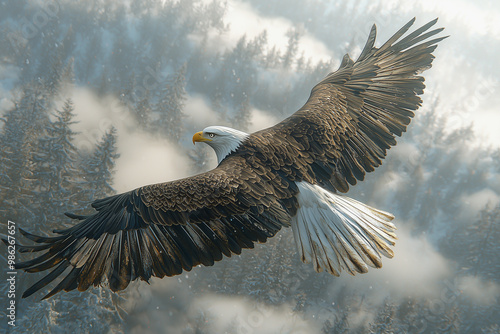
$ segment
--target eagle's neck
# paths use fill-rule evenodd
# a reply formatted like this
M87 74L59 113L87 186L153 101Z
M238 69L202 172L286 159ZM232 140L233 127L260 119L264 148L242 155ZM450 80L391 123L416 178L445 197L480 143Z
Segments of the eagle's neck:
M235 129L224 127L224 135L220 136L217 141L207 142L214 150L217 156L218 164L225 158L230 154L238 149L244 141L249 135L249 134Z

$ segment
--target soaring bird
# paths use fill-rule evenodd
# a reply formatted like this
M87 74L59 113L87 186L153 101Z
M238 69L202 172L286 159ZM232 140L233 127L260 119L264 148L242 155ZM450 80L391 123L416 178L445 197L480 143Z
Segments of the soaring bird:
M16 264L16 268L30 272L51 271L23 293L23 297L29 296L59 277L59 281L44 298L52 296L62 290L86 290L92 285L97 286L106 279L112 291L124 290L132 280L177 275L200 264L210 266L219 261L274 236L283 227L291 227L301 261L312 264L317 272L324 270L336 276L343 270L351 274L367 272L368 267L382 267L381 255L391 258L396 237L393 215L366 205L342 194L382 163L388 149L396 143L395 137L403 134L422 101L418 95L424 94L424 78L418 75L430 67L434 58L432 53L444 37L435 37L443 28L431 30L437 19L404 36L414 22L413 18L379 48L375 47L376 27L372 27L365 45L356 62L345 54L338 70L329 74L313 88L305 105L289 117L274 126L251 134L221 126L211 126L193 135L193 142L206 143L215 150L218 162L217 167L205 173L174 181L144 186L128 192L97 200L91 204L95 211L88 215L65 214L80 222L70 228L53 232L57 235L48 237L33 235L21 229L22 234L36 244L27 246L17 245L21 252L42 252L40 256Z

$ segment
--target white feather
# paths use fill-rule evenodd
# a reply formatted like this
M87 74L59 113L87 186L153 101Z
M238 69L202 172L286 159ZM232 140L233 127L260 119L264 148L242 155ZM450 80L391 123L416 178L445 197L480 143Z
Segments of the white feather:
M394 252L389 248L395 244L396 237L394 232L395 226L390 222L394 217L390 214L376 209L348 197L330 192L317 185L312 185L306 182L297 182L300 192L298 196L299 208L297 214L292 220L292 227L297 247L303 262L307 263L312 262L316 271L326 270L337 277L343 269L352 274L366 272L369 266L378 268L382 266L381 253L387 257L392 257Z

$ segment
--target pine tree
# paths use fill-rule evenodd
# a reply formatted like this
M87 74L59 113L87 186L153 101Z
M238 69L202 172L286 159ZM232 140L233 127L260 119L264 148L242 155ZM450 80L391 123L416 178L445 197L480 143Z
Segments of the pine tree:
M100 97L105 97L108 93L112 92L111 81L111 80L106 69L107 68L103 68L101 73L99 87L98 85L98 90L97 92Z
M192 161L193 171L193 173L199 173L207 171L207 164L209 157L209 148L205 147L199 147L201 148L197 148L188 152L189 157Z
M79 81L88 84L94 79L94 73L101 55L102 53L102 34L98 33L94 33L89 35L85 50L79 58L79 60L76 64L77 68L76 69Z
M282 65L285 69L291 67L296 56L298 51L298 46L299 42L300 34L296 29L292 29L287 32L288 39L289 37L288 44L285 54L283 56L282 61Z
M463 235L465 240L461 240L467 247L467 251L464 255L463 268L464 266L464 273L477 277L478 276L484 279L494 280L500 283L500 278L498 274L500 271L500 264L497 258L500 250L500 246L498 242L500 239L500 205L492 209L487 207L483 209L477 222L468 227Z
M92 154L84 159L80 167L81 174L85 183L82 186L82 191L78 194L77 199L80 208L84 209L94 200L112 195L115 191L112 186L112 178L114 171L115 162L119 155L116 146L116 129L112 126L109 131L105 133L101 140Z
M73 28L73 24L71 24L68 29L61 44L61 49L62 47L61 53L63 61L65 61L72 55L74 50L76 47L76 36Z
M439 332L449 334L453 334L460 333L460 322L459 309L458 305L453 305L453 306L449 308L443 317L443 320L439 327Z
M375 323L370 325L369 333L374 334L390 334L399 332L398 327L395 322L396 322L396 307L389 299L385 299L384 308L379 311L375 319Z
M486 326L481 328L481 333L488 334L496 334L500 332L500 324L496 323L495 324L487 325Z
M251 113L251 109L248 97L247 96L243 102L242 102L235 115L230 122L235 128L243 130L247 130L250 123Z
M428 316L429 307L426 303L416 299L412 298L405 298L401 303L400 301L397 312L399 320L400 326L401 331L407 333L423 333L426 331L432 331L433 329L432 323L434 318L438 318L437 314L432 314L432 318Z
M110 60L113 65L108 67L111 69L110 74L111 81L113 84L118 83L126 83L131 70L130 66L132 66L134 57L135 50L132 46L133 44L125 26L124 25L125 20L124 17L115 27L117 30L115 34L115 40L113 44L113 49ZM122 12L120 12L115 15L122 15L126 15Z
M53 48L53 54L49 64L50 64L49 70L43 78L44 87L46 90L48 95L52 97L57 97L60 91L62 78L64 69L64 63L62 57L62 47L63 46L59 45ZM47 65L41 65L42 73L44 73L45 67Z
M481 212L478 220L466 228L460 227L460 231L456 231L452 237L455 239L455 249L458 254L458 259L460 268L457 274L462 276L471 276L486 284L498 284L500 280L498 273L500 272L500 265L498 259L500 248L498 241L500 237L500 205L493 208L486 206ZM493 301L493 305L472 302L468 298L463 298L460 303L460 309L455 312L459 314L459 319L454 320L455 314L447 315L448 321L444 324L449 323L455 327L459 327L455 322L461 322L463 328L467 328L467 331L474 332L480 332L483 328L487 328L494 325L500 311L500 306Z
M47 111L49 100L39 84L33 83L24 88L21 96L12 109L7 112L3 119L4 123L3 132L0 141L2 152L0 163L0 176L5 183L1 184L0 200L5 204L1 207L14 219L20 217L22 212L29 213L35 209L31 204L34 189L34 156L40 139L43 135L49 120ZM28 218L35 218L34 213Z
M340 311L340 316L336 317L334 322L332 323L330 320L326 321L323 327L323 332L326 334L326 333L330 334L340 334L349 333L349 308L346 308L348 309L344 311Z
M74 57L71 57L68 61L66 65L64 67L61 74L60 82L61 86L60 86L62 94L68 93L72 89L75 82L74 67Z
M182 128L181 123L184 116L183 112L184 105L187 95L185 88L186 82L185 76L186 72L186 64L184 64L168 81L166 88L162 91L159 102L156 106L156 110L159 115L159 119L156 124L156 128L159 133L164 134L170 139L177 143L182 135Z
M150 102L151 95L149 91L150 90L146 90L144 95L138 102L136 106L133 110L135 116L138 124L144 129L148 129L150 125L152 114L152 108Z
M71 125L77 123L73 121L74 115L74 105L72 100L69 97L65 102L62 110L56 110L56 120L52 124L49 134L54 141L51 153L54 157L55 165L57 166L56 173L57 178L55 184L55 189L63 194L67 192L74 178L75 173L74 164L76 160L77 150L74 144L74 140L77 133L71 129Z
M76 133L71 129L71 125L76 123L72 120L74 116L73 112L74 108L71 99L67 99L62 110L56 110L55 117L55 121L48 123L45 132L44 136L40 138L37 146L37 150L34 155L34 169L33 173L36 203L40 203L40 209L38 212L39 222L44 222L44 226L49 226L59 221L63 212L73 210L75 204L72 200L75 192L75 181L77 178L77 173L74 165L76 160L77 150L73 143Z
M136 87L137 83L136 80L136 76L134 71L132 71L127 82L124 87L120 90L118 99L119 98L120 102L123 106L129 110L133 110L137 101L137 97L141 98L142 96L137 96Z

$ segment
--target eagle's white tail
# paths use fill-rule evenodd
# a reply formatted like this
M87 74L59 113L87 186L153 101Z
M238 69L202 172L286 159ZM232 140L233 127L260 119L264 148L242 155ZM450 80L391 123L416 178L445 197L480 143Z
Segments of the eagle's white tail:
M292 227L295 239L302 261L306 263L313 262L316 271L320 272L324 269L338 277L343 268L351 274L367 272L367 265L377 268L382 266L380 253L392 259L393 251L388 247L395 244L396 236L394 232L396 228L390 221L395 217L391 214L378 210L348 197L330 192L317 185L312 185L306 182L298 182L300 192L298 196L299 206L297 214L292 220Z

